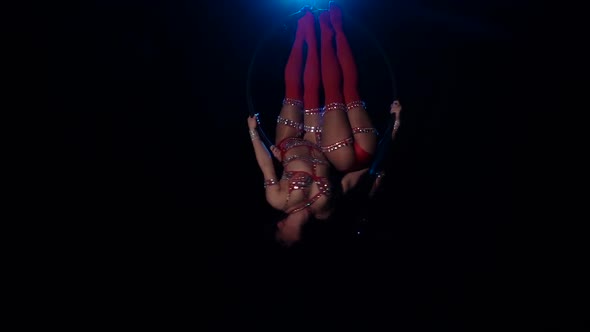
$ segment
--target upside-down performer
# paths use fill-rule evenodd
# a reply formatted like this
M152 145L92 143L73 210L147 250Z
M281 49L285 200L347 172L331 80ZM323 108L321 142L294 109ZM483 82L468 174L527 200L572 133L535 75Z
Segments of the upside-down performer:
M274 208L287 214L277 225L276 239L289 247L300 240L303 225L313 218L323 220L330 218L334 208L335 189L344 194L356 185L363 173L379 174L378 166L370 169L377 147L377 134L358 92L358 73L352 53L342 27L342 11L334 2L330 2L330 9L319 13L320 38L318 43L315 28L315 16L307 6L301 10L302 16L298 19L295 37L284 71L285 95L280 113L277 119L274 144L267 148L260 136L257 115L248 117L249 131L258 164L263 174L266 200ZM282 173L279 179L270 153L282 164ZM334 172L344 174L338 184L332 181ZM322 105L321 96L322 82L325 100ZM398 127L389 126L396 129L391 131L392 138ZM399 105L396 100L392 106L392 113L395 105ZM307 56L303 50L307 44Z

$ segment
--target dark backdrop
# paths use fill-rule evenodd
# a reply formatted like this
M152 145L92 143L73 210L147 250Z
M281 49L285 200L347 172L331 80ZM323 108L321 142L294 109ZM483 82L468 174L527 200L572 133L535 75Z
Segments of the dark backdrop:
M521 310L532 298L519 288L510 229L518 215L513 210L513 197L526 186L513 181L517 163L530 152L522 148L529 129L525 121L537 77L529 22L537 18L524 4L506 1L472 2L401 1L384 4L347 3L343 8L358 27L349 29L363 78L362 89L379 128L385 127L387 107L394 95L403 102L403 124L392 152L392 163L385 190L366 215L370 220L358 237L354 216L327 227L311 226L301 247L287 252L271 244L270 229L277 216L264 202L261 179L247 134L248 97L263 117L263 128L270 130L282 97L281 75L291 35L279 28L256 53L258 42L297 7L234 0L214 2L168 1L103 1L90 5L42 5L31 10L39 19L30 27L39 60L31 63L31 71L40 75L33 86L40 91L34 104L47 112L49 132L40 143L38 209L55 221L44 227L67 237L59 261L77 272L73 282L83 285L79 300L96 299L102 317L130 317L144 323L208 325L211 330L296 327L340 329L353 326L360 330L453 331L501 330L514 319L529 325L550 326L556 322L545 310ZM247 94L248 71L253 57L252 94ZM389 64L394 72L394 83L387 70Z

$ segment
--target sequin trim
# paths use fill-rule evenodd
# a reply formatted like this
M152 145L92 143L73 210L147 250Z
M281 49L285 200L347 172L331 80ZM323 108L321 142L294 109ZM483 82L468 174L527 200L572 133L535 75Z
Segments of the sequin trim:
M355 101L348 103L346 106L347 111L349 111L356 108L363 107L361 108L366 108L366 106L365 102L361 101Z
M331 152L332 152L341 148L352 145L353 141L353 137L350 137L343 140L330 145L321 147L322 152L326 153Z
M303 125L301 123L288 119L278 116L277 119L277 123L283 125L284 125L297 129L301 131L303 129Z
M316 126L310 126L304 125L303 129L307 132L317 133L321 133L322 131L322 127Z
M304 115L305 115L321 114L324 108L322 107L321 107L319 108L308 109L304 110Z
M290 138L287 138L278 145L279 149L284 152L291 149L295 147L303 146L307 146L311 148L318 149L318 146L309 141L298 138L288 137Z
M249 129L249 135L251 140L253 141L257 139L259 139L258 133L256 129Z
M286 200L283 209L287 213L295 213L308 208L322 196L331 194L331 189L329 180L325 177L316 175L316 170L318 165L329 165L327 160L318 159L311 154L314 149L321 156L321 150L318 145L306 140L291 137L284 140L279 143L279 147L283 154L288 150L296 147L305 146L309 148L309 155L294 155L287 158L282 162L285 168L287 164L295 160L300 160L310 164L312 168L312 174L305 171L285 171L280 180L285 180L289 183L289 188ZM310 188L313 183L317 185L319 189L318 193L312 197L307 199L303 204L290 210L288 208L292 190L303 190L305 198L309 196Z
M357 127L352 129L352 133L355 134L373 134L378 135L378 133L377 129L373 128L368 128L370 127L365 128L359 127Z
M284 98L282 104L284 105L288 105L295 106L302 109L303 107L303 102L300 100L289 98Z
M276 179L270 178L272 179L268 179L264 181L264 186L265 190L268 186L270 186L278 184L278 181Z
M314 164L320 164L327 165L328 163L329 162L319 159L309 156L294 155L287 158L283 161L283 165L285 166L290 162L297 159L305 161Z
M346 111L346 105L342 103L340 103L334 102L336 103L331 103L326 105L325 108L325 112L339 110Z

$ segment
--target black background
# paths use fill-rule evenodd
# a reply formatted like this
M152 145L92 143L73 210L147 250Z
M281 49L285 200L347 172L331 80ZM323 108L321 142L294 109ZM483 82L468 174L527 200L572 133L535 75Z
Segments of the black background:
M532 131L529 119L542 78L534 49L540 38L530 33L539 14L523 2L407 1L368 4L347 1L343 6L360 29L348 28L363 80L362 90L380 129L385 125L387 106L394 97L387 64L393 69L395 96L403 102L403 124L394 148L385 190L371 209L369 223L359 237L350 221L309 228L303 245L290 251L272 245L270 228L277 217L264 202L261 179L247 134L248 99L252 100L269 132L283 95L281 76L290 41L289 30L277 30L257 53L257 44L297 6L234 0L217 2L171 1L103 1L88 5L44 4L30 9L33 24L22 26L33 38L34 51L27 71L39 78L29 82L38 95L30 104L45 112L44 138L35 144L40 156L33 165L36 209L50 218L40 231L56 232L61 254L50 265L76 270L75 277L67 279L81 288L72 298L97 304L97 309L82 311L78 317L122 318L130 323L207 325L209 330L246 329L340 329L422 331L458 331L505 330L506 326L549 328L564 325L545 304L550 292L531 292L539 283L520 274L533 259L520 260L516 225L523 216L515 207L521 193L537 185L519 164L538 152L524 147ZM246 91L247 82L252 83L252 93ZM384 49L380 52L371 37Z

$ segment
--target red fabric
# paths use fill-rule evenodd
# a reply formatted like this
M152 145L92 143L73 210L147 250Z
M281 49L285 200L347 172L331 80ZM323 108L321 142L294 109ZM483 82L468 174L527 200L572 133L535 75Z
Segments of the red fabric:
M305 40L307 44L307 55L303 77L304 90L303 99L305 109L313 109L321 107L321 101L320 97L321 87L321 79L320 62L317 37L315 31L315 19L312 13L307 13L310 15L310 19L305 21Z
M358 170L369 167L371 163L373 158L373 154L370 153L365 150L356 142L354 142L353 147L354 147L355 155L355 162L353 166L348 170L349 172Z
M302 100L303 96L302 78L303 66L303 57L304 35L303 29L298 25L295 39L293 43L291 52L284 70L285 90L285 97L291 99Z
M343 79L343 89L344 99L347 104L352 102L361 100L358 90L358 73L357 68L353 54L343 29L343 20L342 9L334 2L330 2L329 9L330 21L335 32L335 37L338 61L339 61L341 67Z
M334 31L331 25L329 14L328 12L322 12L319 16L321 36L321 71L325 97L325 104L336 103L343 103L344 101L341 89L342 78L342 74L334 46L333 47L334 37Z
M361 100L358 88L358 72L355 60L346 37L343 32L337 32L336 35L337 55L342 70L343 82L343 89L344 99L347 104L352 102Z

